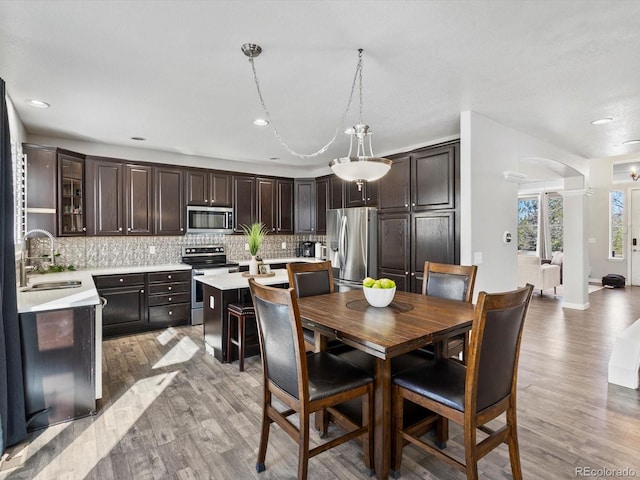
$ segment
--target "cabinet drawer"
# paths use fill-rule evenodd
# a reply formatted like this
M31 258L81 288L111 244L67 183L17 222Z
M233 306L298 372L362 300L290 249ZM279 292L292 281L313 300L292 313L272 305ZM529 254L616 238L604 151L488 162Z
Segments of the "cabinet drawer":
M182 304L158 306L149 307L149 323L166 323L170 322L173 323L186 322L190 319L191 307L189 303Z
M152 272L148 273L148 279L149 283L170 282L182 282L191 280L191 271L187 270L182 271L174 271Z
M186 303L190 302L190 292L181 293L162 295L153 295L149 297L148 302L149 306L165 305L172 304L182 303Z
M173 283L151 284L149 286L149 294L151 295L164 294L175 293L190 292L190 283L181 282L179 283Z
M127 286L138 285L144 285L145 281L145 273L137 273L135 274L111 275L98 276L94 277L95 284L97 289Z

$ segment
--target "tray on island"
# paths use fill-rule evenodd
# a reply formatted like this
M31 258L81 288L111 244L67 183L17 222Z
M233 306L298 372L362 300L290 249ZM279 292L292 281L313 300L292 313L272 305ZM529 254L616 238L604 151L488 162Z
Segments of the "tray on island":
M251 274L247 272L243 272L242 275L243 277L252 278L257 278L272 277L276 275L276 272L271 272L255 274Z

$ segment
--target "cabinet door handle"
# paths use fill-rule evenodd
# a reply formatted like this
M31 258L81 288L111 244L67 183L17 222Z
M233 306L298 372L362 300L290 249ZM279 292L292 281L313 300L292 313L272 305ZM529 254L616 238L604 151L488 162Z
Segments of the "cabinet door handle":
M172 301L172 297L168 297L168 301L171 302Z
M181 227L180 230L181 232L185 230Z
M415 272L413 272L412 271L411 276L415 276Z
M204 203L209 203L209 200L207 199L203 200L206 202Z
M139 293L144 294L144 289L143 289L139 291L141 292Z
M121 277L119 280L120 283L123 283L124 281L123 277L122 279Z
M407 207L410 206L406 203L405 202L404 207Z
M415 207L416 206L415 202L411 204L413 205L411 206Z
M121 228L120 226L118 229L119 232L122 232L123 230L122 226Z
M86 227L84 227L82 228L83 232L86 232L87 228L86 230Z
M132 230L131 227L128 227L127 230L129 232Z
M167 277L169 279L173 278L171 277L173 276L169 274Z
M173 312L171 311L173 310L169 310L168 315L171 316Z
M168 290L171 291L172 289L171 285L170 287L169 285Z
M406 270L405 275L408 275L410 273L407 271Z

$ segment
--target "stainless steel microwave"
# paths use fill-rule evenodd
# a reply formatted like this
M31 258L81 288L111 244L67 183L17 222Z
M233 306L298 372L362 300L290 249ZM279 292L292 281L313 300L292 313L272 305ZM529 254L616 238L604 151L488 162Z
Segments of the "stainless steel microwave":
M187 206L187 228L186 233L190 234L199 233L211 233L228 234L233 233L233 209L228 207Z

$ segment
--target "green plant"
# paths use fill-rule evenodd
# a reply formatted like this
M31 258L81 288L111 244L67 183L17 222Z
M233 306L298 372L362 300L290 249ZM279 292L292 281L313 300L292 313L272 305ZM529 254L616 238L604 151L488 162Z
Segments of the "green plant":
M253 223L251 226L241 225L245 237L249 247L249 251L252 256L256 255L260 246L268 232L266 226L262 223Z

